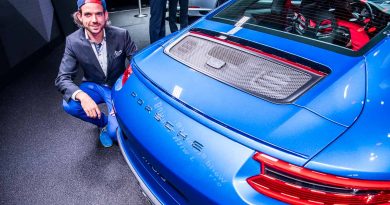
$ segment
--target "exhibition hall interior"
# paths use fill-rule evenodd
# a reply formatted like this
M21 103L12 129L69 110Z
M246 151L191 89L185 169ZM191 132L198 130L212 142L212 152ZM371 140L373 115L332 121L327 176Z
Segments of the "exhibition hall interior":
M0 40L0 113L1 117L0 122L0 204L147 204L132 174L121 154L118 146L114 146L108 149L101 146L98 139L99 130L94 126L72 117L65 113L62 108L62 96L53 85L64 50L65 36L77 29L70 15L77 9L76 1L51 0L29 1L5 0L0 2ZM148 15L144 18L133 17L139 13L137 1L113 1L107 1L111 23L116 26L127 29L140 50L149 44L148 28L149 14L148 2L142 0L142 12Z
M0 205L27 204L31 205L78 204L185 205L189 204L266 205L390 205L390 51L390 1L386 0L28 0L0 0Z

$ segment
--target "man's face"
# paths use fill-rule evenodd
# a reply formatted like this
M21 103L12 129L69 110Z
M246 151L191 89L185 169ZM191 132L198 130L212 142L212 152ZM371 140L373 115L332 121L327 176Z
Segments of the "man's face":
M101 33L108 19L108 13L104 10L102 5L95 3L85 3L81 8L81 12L78 13L78 17L89 34L96 35L100 33Z

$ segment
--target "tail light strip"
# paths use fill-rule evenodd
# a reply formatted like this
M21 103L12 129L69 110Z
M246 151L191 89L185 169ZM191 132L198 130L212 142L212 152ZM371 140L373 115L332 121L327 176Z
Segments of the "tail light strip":
M375 181L354 179L336 176L318 172L294 165L288 163L261 153L256 153L253 158L257 161L261 163L261 174L248 178L247 181L254 189L263 194L281 201L293 204L303 204L307 205L324 204L343 205L378 204L390 204L390 181ZM292 182L291 180L287 182L267 174L268 169L276 171L282 175L283 174L297 178L296 183ZM314 189L321 186L328 187L332 191ZM305 187L304 184L311 184L316 184L312 187ZM340 191L338 194L337 190L350 190L350 193Z
M131 65L129 65L124 72L122 80L122 86L125 84L128 79L132 74L133 72Z
M371 181L355 179L348 178L331 175L314 171L301 167L294 165L288 163L271 157L261 153L257 153L253 156L255 160L261 162L274 169L302 178L320 183L336 186L352 188L363 190L377 189L386 190L390 190L390 181Z

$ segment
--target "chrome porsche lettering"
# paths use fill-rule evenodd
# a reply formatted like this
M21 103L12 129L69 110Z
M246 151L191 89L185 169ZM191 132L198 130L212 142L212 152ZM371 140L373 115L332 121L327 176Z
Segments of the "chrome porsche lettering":
M187 134L186 134L181 131L179 131L177 135L179 137L183 140L185 140L187 138Z
M154 117L156 121L160 122L162 118L162 117L159 113L155 113Z
M192 147L199 151L199 152L202 151L203 145L200 143L196 141L195 140L192 144Z
M149 113L151 113L152 109L150 106L145 106L145 110Z
M175 130L175 126L172 122L168 121L163 122L161 121L163 120L163 116L161 106L162 108L162 104L163 103L159 102L153 107L155 107L157 111L153 114L154 119L158 122L162 122L163 124L164 127L170 132L174 132ZM195 140L189 142L191 147L201 153L204 146L199 142ZM180 129L177 130L179 130L174 138L178 138L184 141L188 138L188 135L184 133L184 131ZM131 91L131 95L135 98L138 105L142 106L146 103L143 99L139 98L137 93L133 91L132 93ZM144 109L147 113L151 114L152 110L153 110L152 106L145 104ZM178 128L181 126L180 122ZM188 153L187 151L183 151L183 152Z
M190 135L184 131L187 129L180 122L176 122L165 119L165 110L160 98L158 97L153 98L156 104L149 104L150 102L144 100L135 92L130 93L134 98L136 103L143 108L146 113L151 115L155 120L158 123L163 127L169 132L173 141L187 158L189 161L194 162L200 160L198 163L203 163L209 171L209 177L211 181L215 182L216 186L221 187L223 183L226 183L227 181L214 165L213 160L211 160L212 157L208 156L204 150L205 146ZM165 178L160 175L159 171L144 158L145 162L151 167L151 169L165 181Z
M174 127L171 123L167 121L166 123L165 121L165 125L164 125L167 130L172 131Z

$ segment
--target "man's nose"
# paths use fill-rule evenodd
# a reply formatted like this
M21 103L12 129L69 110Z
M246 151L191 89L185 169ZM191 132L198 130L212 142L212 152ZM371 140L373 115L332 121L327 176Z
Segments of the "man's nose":
M97 16L95 15L92 16L92 21L95 22L97 22Z

